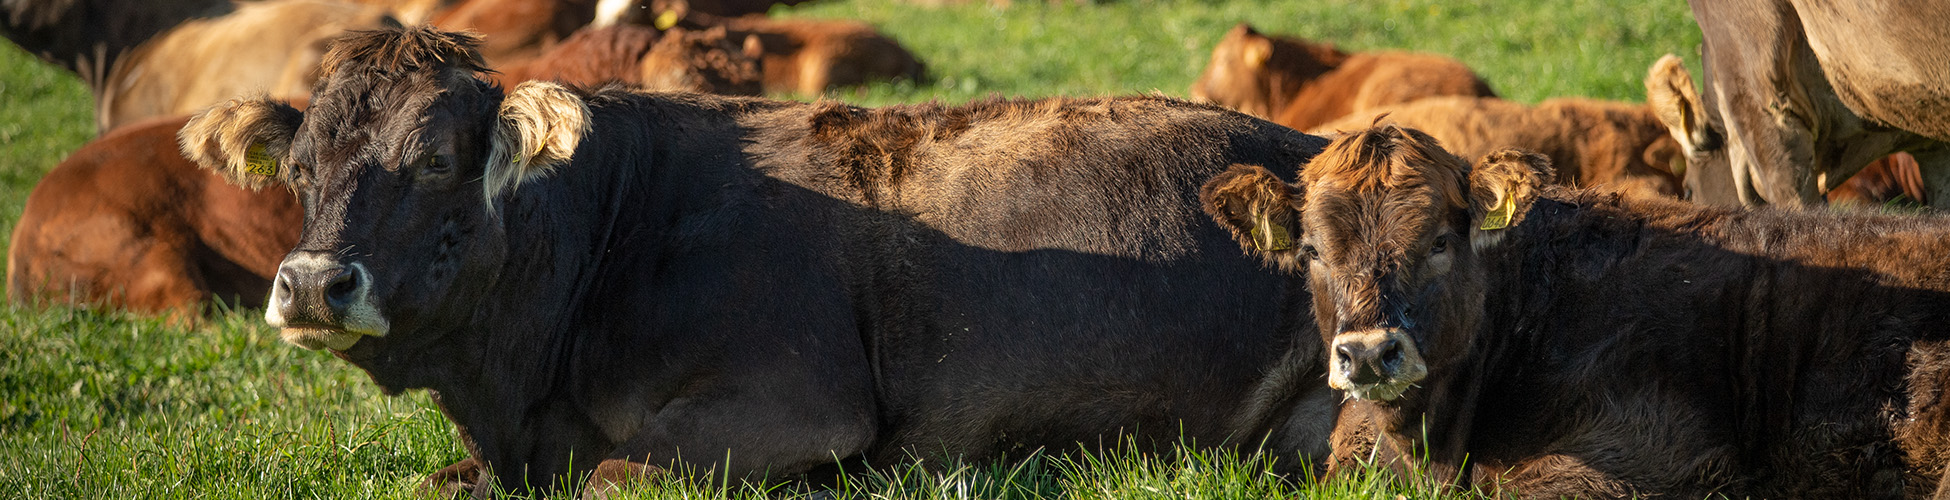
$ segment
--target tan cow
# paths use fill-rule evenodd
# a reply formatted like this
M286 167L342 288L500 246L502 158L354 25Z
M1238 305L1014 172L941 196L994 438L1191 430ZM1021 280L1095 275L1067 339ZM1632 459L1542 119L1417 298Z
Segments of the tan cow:
M137 47L113 67L98 94L97 120L102 130L151 118L189 114L217 102L245 93L266 92L275 96L300 97L308 94L327 40L346 30L377 28L395 24L380 7L324 0L270 0L238 4L235 11L225 16L188 21Z
M1487 83L1459 61L1436 55L1393 51L1346 53L1331 46L1291 37L1262 35L1246 23L1240 23L1227 33L1214 50L1210 62L1190 90L1192 100L1212 102L1304 131L1353 112L1435 96L1496 96Z
M1608 190L1635 196L1678 198L1684 193L1680 177L1670 170L1670 165L1684 163L1684 154L1648 105L1575 98L1550 99L1533 107L1497 98L1461 97L1436 97L1405 104L1377 108L1356 113L1314 129L1318 133L1363 130L1375 124L1388 123L1419 129L1436 138L1446 149L1466 158L1477 158L1502 148L1517 147L1543 153L1557 165L1555 183Z

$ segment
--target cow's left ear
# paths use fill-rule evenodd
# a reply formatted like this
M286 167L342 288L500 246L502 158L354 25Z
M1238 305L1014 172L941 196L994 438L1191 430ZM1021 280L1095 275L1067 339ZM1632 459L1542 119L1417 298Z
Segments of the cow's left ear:
M1284 182L1263 167L1247 165L1233 165L1230 169L1205 183L1200 190L1200 197L1204 210L1220 225L1226 228L1244 249L1287 271L1298 271L1300 264L1300 211L1304 201L1304 193L1299 187Z
M1475 226L1471 234L1472 246L1479 251L1500 243L1508 229L1521 223L1539 194L1544 183L1554 177L1554 170L1548 158L1543 155L1513 148L1508 148L1487 154L1470 172L1470 215Z
M507 95L500 105L483 182L485 197L491 210L496 199L504 192L511 192L521 184L545 175L557 166L568 163L583 137L590 128L590 111L582 99L573 92L555 83L531 81L522 83Z

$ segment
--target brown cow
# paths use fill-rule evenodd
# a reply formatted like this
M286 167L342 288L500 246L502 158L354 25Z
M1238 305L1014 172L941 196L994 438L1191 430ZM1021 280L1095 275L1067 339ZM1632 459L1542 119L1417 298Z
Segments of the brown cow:
M772 19L761 16L728 18L692 13L678 20L677 25L694 29L727 28L734 39L744 35L756 35L764 52L762 65L765 92L779 94L819 95L834 88L903 79L923 81L927 78L924 64L896 41L867 24L855 21L810 19Z
M590 88L613 82L639 86L647 90L704 92L731 95L757 95L762 92L760 66L761 48L754 36L733 41L722 27L700 31L675 28L663 33L647 26L620 25L601 28L585 28L528 63L502 68L497 82L513 83L530 80L546 80Z
M1309 277L1319 332L1329 344L1329 383L1358 399L1345 405L1335 435L1334 468L1371 456L1439 478L1538 498L1579 497L1886 498L1927 495L1935 489L1950 449L1950 405L1942 405L1950 363L1950 219L1741 209L1615 195L1545 184L1552 170L1543 156L1512 150L1490 153L1473 169L1420 132L1385 125L1339 138L1302 170L1300 184L1288 185L1258 167L1238 167L1205 185L1206 209L1251 252ZM1267 233L1292 239L1286 246L1259 243Z
M296 242L303 215L288 189L244 190L182 157L175 138L187 117L154 120L117 129L82 147L47 174L35 187L15 228L8 253L8 296L15 302L55 302L122 307L147 313L168 313L180 319L192 319L213 296L233 306L262 307L280 259Z
M1322 140L1220 108L1155 97L1064 99L864 108L683 93L574 92L552 83L530 82L504 92L474 77L482 68L468 35L410 28L356 34L336 44L309 111L262 99L232 101L197 117L181 133L187 154L238 182L291 185L305 200L306 227L279 272L266 317L294 345L335 351L388 392L429 388L473 457L439 477L443 481L547 490L593 472L595 489L675 461L731 475L792 475L845 458L885 464L915 456L991 460L1009 452L1134 440L1148 448L1187 440L1206 446L1271 448L1288 467L1323 447L1336 393L1322 385L1318 349L1300 280L1269 274L1198 214L1197 185L1237 161L1295 166L1320 148ZM270 161L251 161L248 150L261 147Z
M1348 54L1330 46L1291 37L1262 35L1246 23L1240 23L1227 33L1214 49L1210 62L1190 90L1191 99L1224 105L1298 130L1309 130L1353 112L1435 96L1496 96L1485 82L1459 61L1436 55L1391 51Z
M1447 149L1465 157L1479 157L1501 148L1518 147L1543 153L1557 165L1555 183L1597 188L1638 196L1677 198L1683 194L1682 180L1669 169L1671 164L1684 164L1683 152L1648 105L1571 98L1551 99L1532 107L1496 98L1458 97L1433 97L1401 105L1387 106L1358 112L1317 128L1315 133L1365 129L1381 122L1419 129L1438 139Z
M1837 2L1798 0L1691 0L1690 5L1702 33L1702 62L1706 78L1697 92L1682 71L1657 85L1673 95L1662 113L1692 155L1688 181L1704 201L1716 203L1819 203L1822 195L1874 160L1896 151L1910 151L1919 163L1929 199L1950 201L1950 110L1950 58L1942 55L1950 43L1950 10L1937 2L1912 0L1873 0Z
M588 24L596 17L596 0L462 0L432 14L431 21L433 25L450 30L471 30L483 34L485 38L482 53L488 62L498 66L525 63Z

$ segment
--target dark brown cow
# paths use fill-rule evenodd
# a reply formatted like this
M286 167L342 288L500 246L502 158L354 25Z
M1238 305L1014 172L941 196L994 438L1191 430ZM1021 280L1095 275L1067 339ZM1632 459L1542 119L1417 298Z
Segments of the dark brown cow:
M1950 415L1941 398L1950 374L1950 219L1724 208L1547 186L1551 168L1541 155L1510 150L1489 154L1473 169L1419 132L1386 125L1339 138L1303 169L1301 184L1289 186L1257 167L1238 167L1205 186L1206 208L1250 250L1310 279L1321 336L1330 345L1329 383L1358 399L1343 407L1334 450L1336 467L1371 455L1402 466L1427 456L1425 474L1533 497L1886 498L1927 495L1936 487L1950 448ZM1292 246L1255 245L1255 235L1290 235Z
M262 306L280 259L296 242L303 215L288 189L243 190L181 156L175 137L187 118L171 118L130 125L109 133L82 147L47 174L35 187L16 226L8 254L8 295L13 301L73 303L121 307L151 313L167 312L180 319L194 319L208 299L216 297L230 304L251 307Z
M1496 98L1459 97L1433 97L1401 105L1387 106L1355 113L1317 128L1315 133L1365 129L1381 122L1419 129L1441 141L1450 150L1466 157L1478 157L1503 148L1518 147L1545 154L1558 166L1554 183L1603 189L1635 196L1677 198L1683 194L1682 180L1669 169L1674 163L1684 166L1684 154L1648 105L1571 98L1550 99L1532 107Z
M121 125L155 118L187 114L242 93L265 92L284 97L304 97L316 76L314 70L326 40L348 29L368 29L394 24L383 8L326 0L269 0L217 7L178 2L155 2L160 5L174 5L188 12L207 11L209 15L177 15L161 12L145 12L122 4L98 5L94 1L74 6L56 22L43 26L31 20L62 10L26 10L24 26L9 20L8 36L28 50L75 69L95 94L97 130L105 131ZM141 41L103 26L140 25L143 32L166 21L176 23L152 33ZM115 21L96 18L94 8L144 19ZM44 9L45 2L20 2L9 7ZM101 23L71 28L68 23ZM63 54L74 49L84 53Z
M1673 95L1663 113L1693 157L1688 181L1704 201L1716 203L1819 203L1823 194L1869 163L1894 151L1909 151L1919 163L1930 200L1950 199L1950 108L1950 58L1943 55L1950 42L1950 10L1936 2L1916 0L1873 0L1845 2L1794 0L1690 0L1692 11L1702 33L1703 85L1697 93L1683 73L1659 84Z
M591 88L614 82L638 86L647 90L704 92L731 95L757 95L762 92L760 66L761 48L754 36L733 40L722 27L700 31L675 28L663 33L647 26L622 25L603 28L585 28L528 63L500 69L495 79L501 82L544 80Z
M1435 96L1495 96L1487 83L1458 61L1435 55L1390 51L1347 54L1331 46L1291 37L1262 35L1243 22L1227 33L1214 50L1207 67L1189 91L1193 100L1217 103L1300 130L1308 130L1353 112Z
M436 482L548 489L562 473L596 473L596 488L677 460L733 475L794 475L841 457L883 463L917 456L991 460L1006 452L1113 442L1124 434L1149 447L1189 439L1206 446L1268 446L1289 466L1323 449L1336 393L1322 385L1318 347L1300 280L1266 273L1198 213L1197 185L1235 161L1298 166L1325 141L1223 109L1154 97L1004 101L875 109L693 94L576 93L551 83L530 82L505 93L475 77L481 66L467 35L413 28L357 34L340 41L325 64L328 75L305 113L268 100L234 100L194 119L181 133L187 155L241 183L292 185L305 202L306 228L281 267L266 315L289 343L328 350L365 370L387 392L429 388L474 457L437 475ZM260 146L272 161L248 158Z

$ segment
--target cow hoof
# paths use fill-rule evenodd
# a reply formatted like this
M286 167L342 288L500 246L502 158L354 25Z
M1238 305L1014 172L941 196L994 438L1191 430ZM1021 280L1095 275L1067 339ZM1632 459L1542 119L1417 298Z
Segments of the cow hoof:
M482 468L477 460L470 457L443 468L424 479L421 485L421 490L433 498L451 499L462 493L469 493L469 497L479 497L476 490L480 484Z

